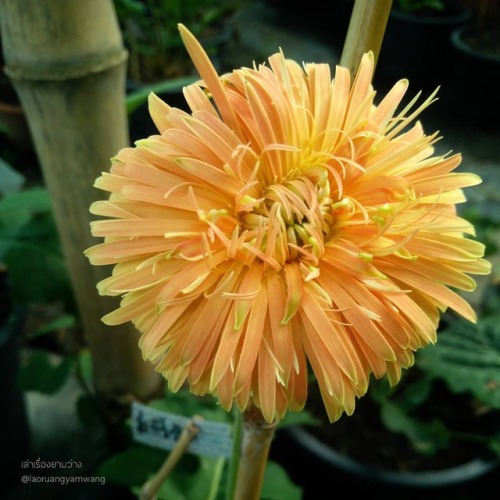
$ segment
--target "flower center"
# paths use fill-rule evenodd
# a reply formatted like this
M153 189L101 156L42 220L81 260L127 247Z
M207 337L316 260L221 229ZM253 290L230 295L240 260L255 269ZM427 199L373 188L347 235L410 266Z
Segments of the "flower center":
M242 212L240 218L240 234L246 234L246 242L258 250L260 259L268 263L281 266L286 262L298 259L307 261L314 265L324 252L324 244L331 236L333 222L332 211L333 200L330 196L330 185L326 169L322 168L290 180L286 180L279 184L271 184L265 190L261 199L247 212Z

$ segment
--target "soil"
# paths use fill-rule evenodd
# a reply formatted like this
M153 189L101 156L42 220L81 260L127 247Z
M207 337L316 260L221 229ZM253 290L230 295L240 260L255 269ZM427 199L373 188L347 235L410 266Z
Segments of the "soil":
M368 395L360 399L352 416L343 415L337 422L330 424L326 418L326 414L318 388L314 385L310 390L308 401L308 410L325 424L309 429L312 434L337 451L354 459L379 468L402 471L431 471L460 465L478 457L489 458L493 456L488 451L484 444L456 437L452 437L446 448L439 451L433 456L422 455L412 448L411 444L403 434L391 432L384 425L379 416L379 405ZM459 395L450 392L445 385L437 381L430 397L426 402L425 408L421 407L415 416L426 423L438 418L457 433L480 435L484 433L492 434L495 426L498 430L498 412L486 411L467 395Z

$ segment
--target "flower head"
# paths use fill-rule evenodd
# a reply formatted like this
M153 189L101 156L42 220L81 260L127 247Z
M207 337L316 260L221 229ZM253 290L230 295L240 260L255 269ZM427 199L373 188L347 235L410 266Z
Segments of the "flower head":
M366 392L370 374L397 382L403 369L413 364L415 350L435 341L440 314L449 307L474 322L474 310L454 289L473 290L476 284L469 274L487 274L491 266L482 258L484 246L473 239L474 227L456 214L456 204L465 201L462 189L481 182L477 175L453 172L462 161L459 155L433 156L437 134L427 136L415 118L433 100L433 95L417 106L415 98L404 110L397 111L409 84L401 79L377 105L371 83L374 61L372 53L365 54L353 82L346 68L337 67L333 78L326 64L298 64L279 53L270 56L268 65L240 69L219 77L200 45L184 26L179 27L186 46L203 80L183 89L192 114L171 107L152 94L149 109L159 133L120 151L112 161L111 170L97 179L95 186L110 193L108 200L93 203L91 212L106 219L92 222L92 234L106 239L85 252L94 265L114 264L114 273L97 286L102 295L123 296L120 308L102 318L110 326L132 321L141 333L140 348L167 380L174 392L186 383L194 394L214 394L226 410L235 402L243 411L252 399L268 421L303 408L307 398L308 368L313 369L331 421L355 410L355 400Z

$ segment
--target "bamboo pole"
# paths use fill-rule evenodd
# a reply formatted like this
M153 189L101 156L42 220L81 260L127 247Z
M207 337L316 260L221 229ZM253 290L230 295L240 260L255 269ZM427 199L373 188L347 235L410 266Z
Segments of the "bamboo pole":
M355 0L345 41L340 61L340 65L348 68L353 75L356 73L363 54L371 50L374 55L375 66L376 66L392 4L392 0Z
M109 268L91 266L83 255L83 250L99 242L90 235L89 224L90 220L89 207L92 202L105 196L93 187L94 180L110 166L110 159L121 148L129 145L127 119L125 107L125 74L127 57L111 0L0 0L0 29L7 75L11 78L26 114L46 185L52 197L55 216L72 282L85 336L93 357L96 392L114 406L118 400L147 399L158 390L160 378L151 365L144 362L137 345L138 334L132 326L113 328L104 325L99 319L117 305L110 298L98 297L96 283L110 274Z

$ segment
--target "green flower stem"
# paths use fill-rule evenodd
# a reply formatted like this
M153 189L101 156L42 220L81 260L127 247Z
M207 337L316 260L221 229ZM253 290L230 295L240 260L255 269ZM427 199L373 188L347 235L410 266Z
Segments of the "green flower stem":
M231 459L229 465L226 493L226 500L233 500L234 496L239 466L240 455L243 425L243 418L241 412L236 409L233 411L235 418L233 429L233 442Z
M187 449L199 430L199 428L196 424L196 420L200 420L202 417L195 417L190 420L184 428L176 444L155 476L144 484L141 490L140 496L140 500L152 500L156 498L159 490L166 479Z
M352 75L356 73L363 54L368 51L372 51L375 59L375 64L377 62L393 0L355 0L353 9L341 57L340 61L340 65L349 69Z
M264 475L266 469L270 447L276 427L277 421L270 424L265 421L260 410L254 406L250 406L243 414L243 438L241 444L241 450L236 485L235 489L234 500L258 500L260 496Z
M214 475L211 482L209 491L207 496L207 500L215 500L218 496L219 491L221 483L221 480L224 468L225 461L226 461L224 457L220 457L217 461L215 466Z

